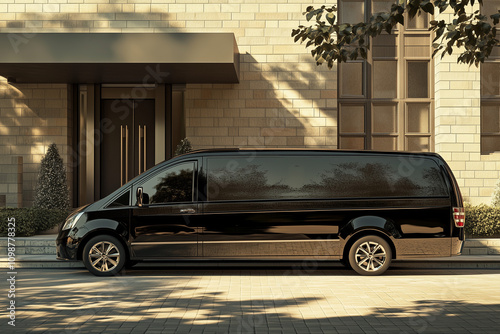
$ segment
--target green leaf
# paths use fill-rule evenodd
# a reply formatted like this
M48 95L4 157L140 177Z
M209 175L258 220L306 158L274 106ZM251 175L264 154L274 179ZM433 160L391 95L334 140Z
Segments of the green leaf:
M312 11L311 11L307 13L306 16L306 20L308 21L312 20L310 19L316 14Z
M423 11L432 15L434 15L434 4L430 2L429 2L423 6L421 6L421 8Z
M360 53L363 59L366 59L367 57L367 53L365 48L360 48Z
M493 20L493 24L496 25L499 23L500 19L500 13L497 13L492 15L489 17Z
M334 13L332 12L331 12L326 15L327 22L328 21L332 26L335 22L335 19L336 17Z
M398 14L394 17L395 19L399 24L404 25L404 15L402 14Z

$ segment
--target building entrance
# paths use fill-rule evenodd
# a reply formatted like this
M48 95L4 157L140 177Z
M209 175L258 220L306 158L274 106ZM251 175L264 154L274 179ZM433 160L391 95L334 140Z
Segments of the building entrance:
M128 99L102 99L101 104L101 116L100 125L101 129L100 166L100 194L101 198L111 193L122 185L151 167L155 165L155 99L138 100Z

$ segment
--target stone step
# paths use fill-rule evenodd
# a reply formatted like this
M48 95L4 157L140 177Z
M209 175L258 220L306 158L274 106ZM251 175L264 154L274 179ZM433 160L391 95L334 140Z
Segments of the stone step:
M25 237L15 238L16 255L56 255L56 235L45 235L43 236ZM462 255L500 255L500 239L466 239ZM7 238L3 237L0 240L0 256L7 254Z
M15 250L16 255L56 255L56 235L48 235L44 236L24 237L14 238ZM8 238L2 237L0 240L0 256L6 255L8 251Z
M500 239L466 239L463 251L463 255L500 255Z

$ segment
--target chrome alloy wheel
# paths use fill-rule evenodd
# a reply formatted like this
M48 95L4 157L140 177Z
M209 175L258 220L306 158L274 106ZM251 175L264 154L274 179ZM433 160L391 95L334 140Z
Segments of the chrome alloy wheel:
M89 252L89 259L91 263L92 267L99 271L104 272L108 272L112 270L117 267L120 261L120 254L119 250L116 245L108 241L102 241L93 245Z
M386 251L382 245L376 242L372 241L368 241L359 245L356 250L355 255L355 259L357 266L365 271L369 272L373 272L378 270L383 267L386 261L387 256Z

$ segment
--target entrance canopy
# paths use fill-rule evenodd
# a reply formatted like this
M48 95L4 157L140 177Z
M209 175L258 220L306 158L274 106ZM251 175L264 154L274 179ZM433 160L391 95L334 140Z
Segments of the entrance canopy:
M0 33L0 75L12 82L23 83L201 83L239 83L239 53L234 34L230 33L25 33Z

